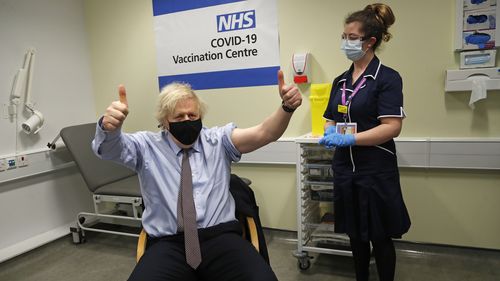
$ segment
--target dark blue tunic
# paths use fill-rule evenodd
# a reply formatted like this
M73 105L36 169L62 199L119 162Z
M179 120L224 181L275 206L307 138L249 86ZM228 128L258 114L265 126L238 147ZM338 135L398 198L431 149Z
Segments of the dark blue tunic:
M395 144L393 139L382 144L374 146L356 146L341 148L336 148L333 161L334 179L334 197L335 231L341 233L347 233L350 237L365 240L363 241L382 239L388 237L399 238L410 228L410 219L402 197L400 184ZM357 122L357 132L369 130L381 124L380 118L387 117L397 117L404 118L402 86L402 80L398 72L381 64L378 58L374 57L361 77L353 85L352 80L353 66L347 71L335 79L330 96L330 100L324 115L327 120L338 122ZM348 114L338 113L338 106L341 102L342 89L345 82L347 98L352 93L357 84L362 82L362 76L367 79L358 92L352 99L348 107Z

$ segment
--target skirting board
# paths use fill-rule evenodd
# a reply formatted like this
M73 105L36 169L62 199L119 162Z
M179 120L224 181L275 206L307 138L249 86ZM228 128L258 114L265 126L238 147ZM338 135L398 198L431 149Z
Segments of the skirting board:
M0 263L17 256L39 247L62 237L70 233L70 227L76 225L76 222L72 222L67 224L25 240L3 249L0 249Z

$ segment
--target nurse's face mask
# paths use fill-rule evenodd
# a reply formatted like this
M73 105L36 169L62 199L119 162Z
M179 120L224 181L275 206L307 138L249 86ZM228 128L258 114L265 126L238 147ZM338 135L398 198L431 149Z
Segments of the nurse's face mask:
M345 54L347 58L354 62L359 60L367 53L362 48L364 38L362 37L352 38L343 34L342 37L341 45L341 49Z

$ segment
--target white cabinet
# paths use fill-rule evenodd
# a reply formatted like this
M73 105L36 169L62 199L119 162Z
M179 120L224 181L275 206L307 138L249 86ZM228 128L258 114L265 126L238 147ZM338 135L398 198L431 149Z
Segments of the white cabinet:
M328 149L318 144L319 138L314 138L306 136L295 139L296 145L297 161L296 165L297 181L297 215L298 237L297 249L293 255L298 258L298 265L300 269L305 270L310 267L310 253L319 253L352 256L350 249L348 236L347 235L334 233L333 204L333 172L331 166L334 150Z

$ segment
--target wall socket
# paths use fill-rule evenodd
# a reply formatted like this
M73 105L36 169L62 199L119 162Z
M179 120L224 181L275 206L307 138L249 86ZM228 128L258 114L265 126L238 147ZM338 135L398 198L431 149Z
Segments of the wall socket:
M29 165L29 163L27 155L19 155L17 156L0 159L0 172L13 169L20 167L25 167Z
M0 159L0 172L7 170L7 163L6 159Z
M7 163L7 169L9 169L7 170L14 169L17 167L16 158L7 158L5 159Z
M26 155L20 155L18 156L17 157L17 167L24 167L29 165L28 159Z

